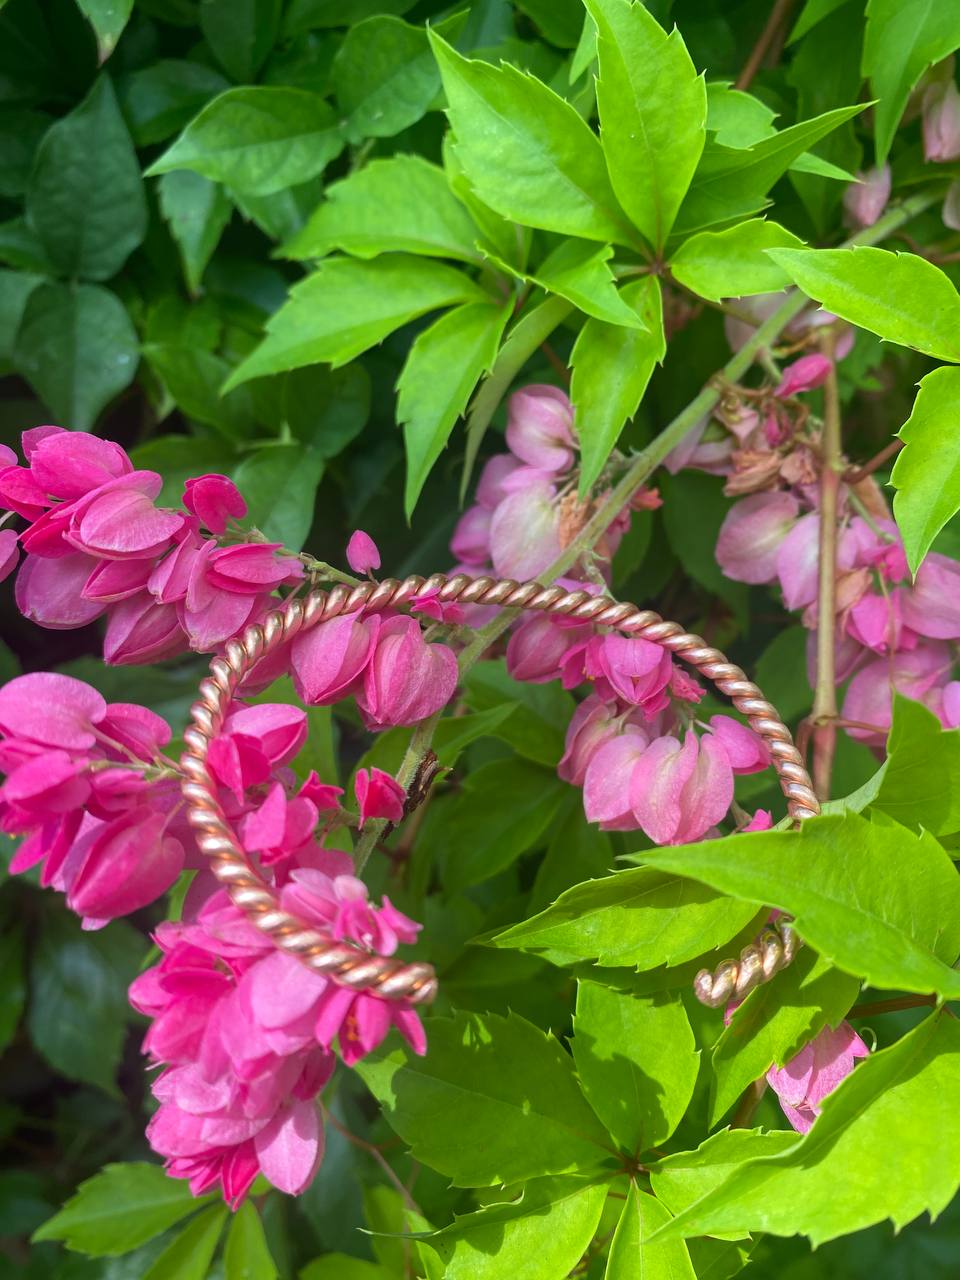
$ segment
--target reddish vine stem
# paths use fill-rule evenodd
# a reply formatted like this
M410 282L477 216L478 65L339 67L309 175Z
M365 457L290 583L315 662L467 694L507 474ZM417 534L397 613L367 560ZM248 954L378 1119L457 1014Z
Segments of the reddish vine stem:
M823 389L825 400L820 487L819 565L817 633L817 675L811 719L813 726L813 781L818 798L822 801L829 799L836 740L838 710L836 696L836 585L838 521L838 499L843 463L841 448L839 399L835 367L831 368ZM828 334L823 342L824 354L833 359L833 337Z
M851 486L855 486L882 467L889 459L897 454L903 448L903 441L897 437L866 463L860 466L848 468L843 477L844 481Z
M935 996L910 995L882 1001L868 1002L856 1005L849 1012L848 1017L866 1017L878 1014L924 1007L936 1006L937 1000Z
M771 49L793 6L795 0L776 0L767 21L734 85L737 90L746 90L755 77L768 53Z

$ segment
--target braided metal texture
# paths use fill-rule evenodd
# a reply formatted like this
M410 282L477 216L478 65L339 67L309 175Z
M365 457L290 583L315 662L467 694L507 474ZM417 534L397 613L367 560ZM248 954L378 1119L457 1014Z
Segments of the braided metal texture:
M359 946L334 938L283 910L273 889L252 865L219 802L217 785L207 766L208 745L219 732L237 689L259 661L304 631L343 614L400 608L425 591L442 601L516 608L608 627L664 646L723 692L767 744L792 819L801 820L820 812L808 773L787 727L746 674L700 637L650 611L581 590L571 591L532 582L435 574L317 590L289 602L227 644L222 655L214 659L191 712L181 764L188 819L195 830L198 845L236 905L281 949L339 984L414 1003L428 1003L437 993L432 966L373 955ZM696 976L695 989L702 1002L715 1006L741 995L788 963L794 951L793 933L783 924L764 931L754 945L743 950L739 961L725 961L712 976L706 969Z

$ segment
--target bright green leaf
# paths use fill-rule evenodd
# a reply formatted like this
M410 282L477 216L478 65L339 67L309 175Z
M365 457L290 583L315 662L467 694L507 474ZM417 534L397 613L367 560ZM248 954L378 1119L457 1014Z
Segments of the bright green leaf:
M606 1197L606 1187L568 1178L552 1178L528 1182L518 1200L491 1204L474 1213L459 1217L452 1226L426 1238L426 1242L442 1260L444 1280L554 1280L564 1280L583 1256L596 1230Z
M113 276L143 239L147 229L147 210L139 164L110 81L102 74L82 102L50 128L40 144L26 196L28 219L56 270L66 276L100 281Z
M384 1268L372 1262L341 1253L332 1253L316 1259L298 1272L299 1280L392 1280L391 1274Z
M200 24L204 35L217 60L231 78L241 83L253 81L270 52L277 37L283 0L202 0L199 9Z
M921 379L911 415L898 433L906 446L898 456L891 475L891 483L897 490L894 499L894 513L911 570L915 573L940 530L960 509L960 368L940 367Z
M34 1241L59 1240L69 1248L95 1257L119 1255L131 1251L195 1211L206 1200L193 1197L186 1182L168 1177L159 1165L143 1163L110 1163L98 1174L84 1182L59 1212L34 1234Z
M694 1151L679 1152L662 1159L651 1166L651 1185L656 1196L676 1215L692 1204L708 1196L744 1163L780 1154L796 1146L801 1140L793 1130L765 1131L727 1128L707 1139Z
M873 805L903 825L918 830L922 828L938 836L960 831L960 730L944 730L938 718L921 703L895 694L892 725L887 744L888 759Z
M783 267L804 293L838 316L887 340L947 360L960 361L960 297L946 274L932 263L915 255L868 247L833 250L769 250L770 256Z
M655 1197L639 1190L632 1181L610 1248L604 1280L696 1280L697 1275L690 1261L686 1245L682 1240L649 1242L649 1236L670 1221L671 1214Z
M717 889L757 903L780 908L794 916L797 933L839 968L878 987L960 998L960 975L950 968L960 949L960 879L944 849L926 832L919 837L895 824L873 824L851 812L806 820L798 831L755 832L680 847L651 849L640 855L648 864L695 878Z
M600 966L633 966L646 970L662 965L676 965L706 954L727 942L756 916L756 907L718 895L693 882L647 868L625 870L601 879L588 881L567 891L550 908L496 936L495 945L535 951L554 951L571 961L594 958Z
M706 96L703 79L699 77L677 29L668 36L643 4L624 0L586 0L587 8L598 28L599 75L597 93L604 154L616 196L636 227L656 250L663 247L701 157L705 140Z
M482 375L490 369L496 357L502 333L511 312L510 306L497 306L491 302L468 303L444 314L415 339L398 381L397 421L403 428L407 462L405 510L409 520L427 477L446 445L453 427L466 408L468 400Z
M456 135L456 154L480 198L500 215L523 224L593 240L631 243L632 236L609 182L599 141L572 106L531 75L507 64L498 69L484 62L467 60L431 31L430 37L440 68L449 105L449 116Z
M644 330L635 330L589 318L576 341L571 356L572 369L571 394L575 412L575 425L581 448L580 495L586 495L599 476L626 422L637 410L655 366L663 358L666 349L659 282L650 275L626 285L620 291L621 299L634 308L644 323Z
M707 84L707 110L706 129L715 134L715 142L725 147L737 149L749 148L761 140L774 136L777 132L773 123L778 114L756 96L741 90L733 89L729 81L716 81Z
M636 1155L663 1144L677 1127L690 1102L698 1075L700 1055L683 1006L678 996L637 997L594 982L579 981L572 1048L583 1092L608 1130L621 1147Z
M75 430L91 430L100 412L111 399L130 384L136 372L139 354L136 332L121 301L111 291L96 285L70 286L47 282L33 291L27 301L14 350L14 363L43 399L59 424Z
M200 1213L171 1242L157 1258L145 1274L143 1280L207 1280L211 1263L228 1215L226 1205L212 1205Z
M374 260L330 259L320 263L315 272L292 288L287 302L268 320L264 341L233 373L225 385L225 391L248 379L321 362L339 366L378 343L402 325L426 313L461 302L488 301L490 296L465 275L444 264L403 254L390 254Z
M911 92L925 70L960 47L960 11L953 4L943 4L936 0L869 0L862 63L863 74L869 77L872 96L878 100L874 108L877 164L885 161L895 132Z
M634 329L646 329L645 317L617 292L614 275L608 264L613 254L612 246L598 246L582 240L567 240L557 247L532 274L523 277L540 286L547 292L557 294L571 302L588 315L607 323Z
M391 137L416 123L434 104L440 89L440 75L424 28L410 25L396 17L380 13L351 27L339 49L333 63L332 78L348 141L355 143L369 137ZM454 40L463 25L463 15L439 24L433 30Z
M206 106L147 172L151 176L185 168L251 196L264 196L307 181L321 172L342 149L344 141L332 107L318 95L302 89L271 86L251 86L226 90Z
M235 482L247 501L249 521L272 541L280 542L288 550L299 551L306 540L313 522L316 492L324 470L324 458L317 452L292 442L262 448L246 457L234 473Z
M789 967L748 995L736 1010L712 1050L712 1063L715 1079L711 1108L710 1125L716 1124L750 1084L762 1077L771 1066L781 1067L826 1026L836 1027L855 1001L860 985L858 980L832 967L808 948L803 948Z
M198 293L204 271L231 216L230 201L220 186L199 174L185 170L164 174L158 183L159 205L180 253L187 285L192 294Z
M111 54L130 17L133 7L133 0L77 0L78 7L91 24L97 37L100 62L104 62Z
M399 251L480 263L483 259L476 242L481 234L467 211L452 193L443 170L416 155L401 155L374 160L327 190L325 202L318 207L300 233L282 247L282 256L294 259L320 258L337 248L357 257L372 258L381 253Z
M702 232L685 241L673 256L670 265L671 273L680 283L699 295L713 301L782 290L791 283L788 273L764 252L770 248L801 248L803 241L776 223L754 218L722 232Z
M241 1205L233 1218L227 1238L224 1254L224 1266L225 1280L276 1280L278 1272L267 1244L260 1215L254 1205L248 1200Z
M815 1245L890 1218L897 1230L926 1210L934 1217L946 1207L960 1186L960 1113L955 1105L960 1088L960 1023L946 1012L935 1013L890 1047L869 1056L823 1103L823 1112L808 1134L781 1154L746 1162L682 1213L664 1231L664 1238L734 1231L765 1231L777 1235L805 1234Z
M456 1186L485 1186L596 1168L608 1155L605 1133L578 1089L572 1060L555 1039L518 1016L459 1014L454 1019L431 1018L429 1053L421 1059L405 1049L372 1052L356 1068L385 1111L386 1117L417 1159L451 1178Z

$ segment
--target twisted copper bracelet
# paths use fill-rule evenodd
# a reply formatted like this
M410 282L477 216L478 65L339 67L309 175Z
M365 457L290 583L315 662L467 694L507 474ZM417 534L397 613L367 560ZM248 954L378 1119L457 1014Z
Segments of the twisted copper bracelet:
M518 608L608 627L660 644L685 661L727 696L767 745L791 818L797 821L820 813L809 775L788 729L746 674L698 636L648 610L584 591L511 580L435 574L425 579L419 576L313 590L306 597L293 599L225 645L224 655L214 658L193 705L181 765L188 820L196 830L198 846L210 860L214 874L246 916L281 949L341 985L415 1003L428 1003L437 993L433 966L374 955L350 942L334 940L328 933L282 910L276 894L251 863L222 808L206 759L210 742L219 733L237 688L260 660L299 633L342 614L402 607L418 594L428 592L440 601ZM791 961L796 941L788 923L781 922L767 929L734 960L724 961L713 974L703 969L694 980L696 994L703 1003L714 1006L743 995Z

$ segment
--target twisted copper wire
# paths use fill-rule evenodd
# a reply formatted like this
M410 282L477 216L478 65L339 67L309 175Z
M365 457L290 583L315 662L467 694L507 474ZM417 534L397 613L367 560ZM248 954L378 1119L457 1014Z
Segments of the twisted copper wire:
M420 593L428 592L441 601L518 608L608 627L663 645L716 685L766 743L792 818L797 821L820 812L808 773L787 727L744 672L698 636L648 610L584 591L527 582L435 574L425 579L419 576L313 590L305 598L293 599L226 645L223 655L214 659L193 706L181 764L188 819L196 831L198 846L211 861L212 870L237 906L280 948L341 985L415 1003L429 1002L437 992L433 967L375 955L354 944L339 940L283 910L275 893L251 863L222 808L206 761L210 742L219 733L235 692L258 662L299 633L340 615L402 607ZM712 976L706 969L695 977L695 991L703 1003L714 1006L743 994L790 962L795 948L793 932L784 923L764 930L755 944L742 950L739 961L724 961Z

